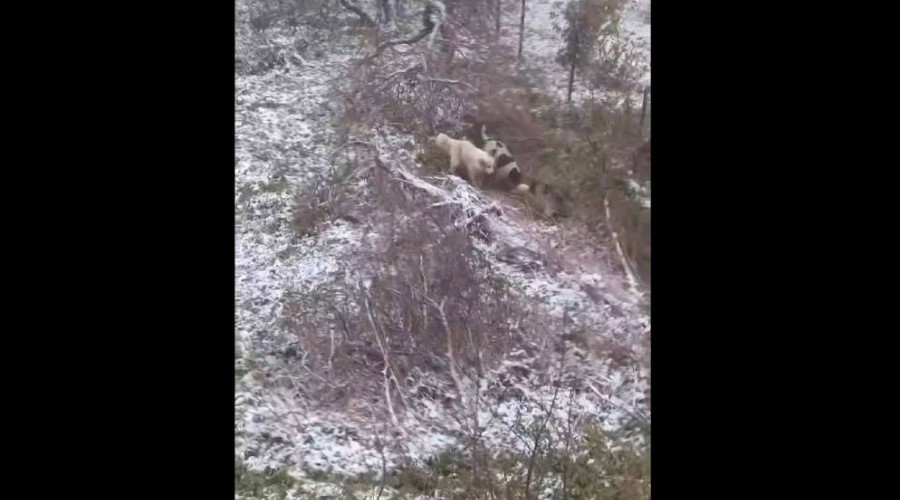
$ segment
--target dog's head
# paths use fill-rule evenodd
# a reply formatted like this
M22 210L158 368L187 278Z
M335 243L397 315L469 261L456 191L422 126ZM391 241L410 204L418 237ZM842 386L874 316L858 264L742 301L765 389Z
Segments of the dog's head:
M433 144L443 149L446 149L450 139L445 133L440 133L434 136L429 139L429 143Z
M493 158L487 155L486 155L479 161L484 170L487 175L492 175L495 173L494 162Z

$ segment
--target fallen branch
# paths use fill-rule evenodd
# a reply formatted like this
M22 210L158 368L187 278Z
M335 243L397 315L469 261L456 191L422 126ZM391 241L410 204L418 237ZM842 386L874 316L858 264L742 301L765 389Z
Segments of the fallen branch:
M373 149L376 166L389 174L393 180L415 187L439 199L428 208L436 208L449 205L458 208L461 215L454 225L458 228L467 229L473 223L491 213L497 214L501 213L499 206L496 202L486 203L481 200L479 193L473 186L458 176L452 175L436 179L442 179L455 185L455 189L451 193L422 179L408 171L401 165L394 165L390 168L381 160L381 150L375 140L371 143L357 140L348 142L367 146ZM395 162L400 163L399 156L393 155Z
M368 317L378 344L384 358L384 367L382 371L384 379L384 385L385 399L392 423L396 427L400 426L394 410L390 390L390 380L388 376L389 364L387 353L380 337L370 308L368 298L365 302Z
M420 76L420 80L428 82L442 83L449 84L453 84L465 86L474 92L478 90L475 87L465 82L458 80L454 80L438 78L424 77Z
M377 46L375 52L362 58L356 65L360 66L371 61L382 54L387 48L399 45L411 45L417 43L430 34L430 31L423 30L419 34L412 38L404 40L397 40L385 42Z
M416 35L408 39L396 40L384 42L378 46L376 55L381 53L384 49L392 46L403 45L412 45L420 41L430 34L433 31L424 29Z
M617 402L610 396L608 396L599 391L594 385L589 382L585 382L585 386L601 399L602 402L606 403L615 408L617 408L636 420L642 426L650 426L650 419L640 408L634 407L630 407L626 404Z
M451 375L464 408L466 405L466 400L465 393L463 389L461 379L457 370L455 358L453 354L452 343L452 333L445 312L444 307L446 299L438 305L433 299L428 299L438 311L447 336L447 355L449 362Z
M604 205L607 224L611 232L615 245L615 247L620 258L626 274L626 278L633 293L637 294L639 297L642 296L637 282L622 248L618 234L611 220L609 200L608 197L604 197Z

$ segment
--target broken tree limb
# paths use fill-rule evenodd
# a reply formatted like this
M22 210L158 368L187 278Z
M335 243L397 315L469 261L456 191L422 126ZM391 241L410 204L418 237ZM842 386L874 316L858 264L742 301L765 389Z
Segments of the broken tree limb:
M419 79L426 82L442 83L449 84L461 85L466 87L472 91L477 93L477 89L473 86L465 82L458 80L452 80L448 79L436 78L424 77L420 75Z
M633 293L639 296L643 295L638 287L638 283L634 275L620 243L618 233L615 229L611 219L609 201L608 196L604 198L604 205L607 224L612 234L616 249L622 263L628 283Z

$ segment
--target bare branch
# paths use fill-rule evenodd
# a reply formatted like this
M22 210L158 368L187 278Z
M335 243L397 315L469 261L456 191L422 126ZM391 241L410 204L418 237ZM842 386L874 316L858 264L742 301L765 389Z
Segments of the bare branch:
M416 35L408 39L396 40L385 42L379 45L377 49L376 55L381 53L385 49L392 46L403 45L412 45L420 41L430 34L432 32L429 30L423 30Z
M462 386L461 379L457 370L456 363L452 347L452 333L446 316L444 306L447 300L445 299L438 305L432 298L427 300L438 310L447 338L447 355L450 367L451 377L453 380L463 406L466 407L466 396Z
M381 339L367 298L365 302L367 314L375 336L377 344L381 351L384 358L384 367L382 371L384 379L383 386L384 388L386 404L391 418L392 423L395 427L400 426L394 410L390 390L390 380L388 376L389 362L387 352Z
M389 83L394 77L401 75L409 75L415 71L423 69L423 65L420 63L416 63L407 68L400 70L394 72L387 76L380 82L374 86L376 89L380 89Z
M475 92L478 90L473 86L465 82L458 80L454 80L438 78L424 77L420 76L420 80L428 82L433 82L451 84L455 84L464 86Z
M626 274L626 277L632 292L638 296L642 295L638 286L637 281L632 271L631 266L623 251L618 234L611 219L609 200L608 196L604 196L604 205L607 224L612 234L617 252L621 259L622 265Z
M359 16L363 24L368 27L372 27L376 26L375 21L366 13L360 8L356 6L351 4L348 0L338 0L341 5L352 12Z
M557 397L559 385L555 385L552 400L549 408L547 409L545 417L538 428L534 437L534 445L529 462L526 476L525 491L525 499L531 498L529 494L531 485L531 480L537 456L540 446L540 441L550 417L551 418Z

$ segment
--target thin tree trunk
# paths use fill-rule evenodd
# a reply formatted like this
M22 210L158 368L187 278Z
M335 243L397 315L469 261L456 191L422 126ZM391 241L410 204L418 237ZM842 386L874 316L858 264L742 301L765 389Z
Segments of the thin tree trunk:
M500 30L501 18L501 0L496 0L496 6L495 25L495 29L498 34L499 34Z
M390 0L380 0L381 13L382 17L382 24L387 25L391 23L393 19L391 5Z
M521 61L523 49L524 30L525 26L525 15L526 9L525 4L525 0L522 0L521 5L521 12L520 25L519 36L518 57Z
M572 96L574 81L575 70L576 64L576 57L573 57L571 62L569 78L568 87L568 94L567 103L571 104L572 100Z
M641 136L643 135L645 118L646 116L647 105L649 92L649 87L645 87L643 94L643 98L642 105L640 121L639 126L639 131Z

